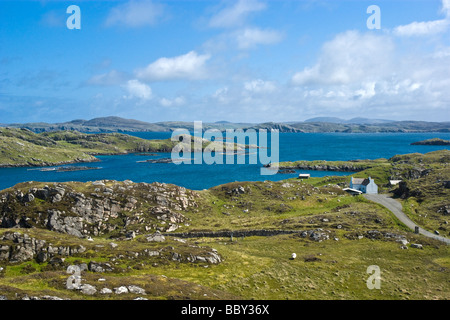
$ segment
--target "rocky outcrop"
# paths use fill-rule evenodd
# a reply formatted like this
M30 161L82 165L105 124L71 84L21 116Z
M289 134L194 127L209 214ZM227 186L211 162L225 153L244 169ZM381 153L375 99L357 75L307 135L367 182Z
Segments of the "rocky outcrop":
M354 232L350 232L346 234L345 235L346 238L353 240L361 239L365 238L373 240L384 240L401 242L402 241L406 241L406 237L403 235L390 232L383 231L377 230L367 230L369 231Z
M109 181L97 181L92 183L80 184L80 192L75 185L58 184L41 188L31 187L26 191L14 189L0 194L0 215L1 227L6 228L19 227L24 228L37 227L81 237L96 236L108 233L116 233L119 237L133 231L137 235L151 230L165 232L175 231L183 223L188 221L182 212L192 210L198 206L195 200L197 196L195 192L181 187L157 183L156 184Z
M0 240L2 241L0 245L0 261L8 261L12 263L27 261L34 259L40 263L48 261L52 261L52 258L62 256L70 256L85 252L86 248L82 245L74 246L55 246L45 241L30 237L28 234L22 234L18 232L9 232L4 234Z

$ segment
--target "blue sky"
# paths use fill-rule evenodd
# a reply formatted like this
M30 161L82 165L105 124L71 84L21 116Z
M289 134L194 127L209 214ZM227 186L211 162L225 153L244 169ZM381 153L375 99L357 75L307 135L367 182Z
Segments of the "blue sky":
M337 0L189 0L179 1L133 0L124 1L0 1L0 123L27 122L59 122L112 115L152 122L175 120L208 122L224 120L236 122L299 121L318 116L334 116L343 118L362 117L401 120L450 121L450 0L341 1ZM71 15L65 12L70 4L80 7L81 29L68 29L66 22ZM372 13L366 13L369 5L378 5L381 29L368 29L367 22Z

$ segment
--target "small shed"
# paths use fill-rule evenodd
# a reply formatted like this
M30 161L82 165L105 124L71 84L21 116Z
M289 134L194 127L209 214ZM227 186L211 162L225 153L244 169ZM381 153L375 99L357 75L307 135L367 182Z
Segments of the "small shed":
M310 178L310 174L299 174L298 178L301 179L309 179Z
M393 186L398 184L403 180L390 180L389 183L392 187Z
M351 194L352 195L359 195L363 193L362 191L351 188L344 188L343 191L345 191Z

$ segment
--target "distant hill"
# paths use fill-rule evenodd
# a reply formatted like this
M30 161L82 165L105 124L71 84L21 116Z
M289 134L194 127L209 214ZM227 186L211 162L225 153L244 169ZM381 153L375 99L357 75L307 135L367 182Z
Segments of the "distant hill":
M371 119L359 117L353 118L349 120L345 120L340 118L334 117L315 117L317 118L313 118L303 121L307 123L316 122L334 123L341 124L381 124L394 122L396 122L392 120L376 119Z
M332 117L319 117L309 119L303 122L298 121L284 122L250 123L234 123L226 121L220 121L212 123L203 123L203 130L214 129L222 131L229 129L256 129L278 130L282 132L312 133L319 132L367 133L384 132L450 132L450 122L401 121L385 120L379 119L355 118L348 120ZM126 119L112 116L110 117L102 117L89 120L76 119L68 122L51 124L47 123L25 123L5 124L4 127L19 128L25 128L37 133L44 132L67 130L77 131L86 133L99 132L171 132L177 129L186 129L192 131L194 128L194 122L170 121L152 123L131 119Z
M312 122L319 122L336 123L344 123L345 121L345 120L335 117L314 117L316 118L311 118L304 121L305 122L309 123Z

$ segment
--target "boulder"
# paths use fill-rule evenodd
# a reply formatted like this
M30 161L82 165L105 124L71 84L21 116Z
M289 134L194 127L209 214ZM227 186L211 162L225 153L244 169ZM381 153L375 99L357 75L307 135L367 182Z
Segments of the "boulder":
M97 291L97 290L94 286L87 284L83 284L80 288L82 293L88 295L92 295L96 293Z
M164 236L159 232L157 232L153 234L147 236L146 239L149 242L165 242L166 240Z
M36 261L39 263L43 263L47 261L48 257L48 253L44 251L42 251L38 253L36 257Z
M102 288L100 291L101 294L111 294L113 291L111 289L107 288Z
M89 271L94 272L102 273L105 272L109 272L113 271L113 267L108 263L99 263L92 261L90 261L88 265L88 267Z
M119 286L121 287L114 288L114 293L117 294L125 294L129 292L127 287L125 286Z
M128 289L130 293L138 294L142 294L145 295L146 293L144 289L140 287L134 285L130 285L129 287L128 285Z

